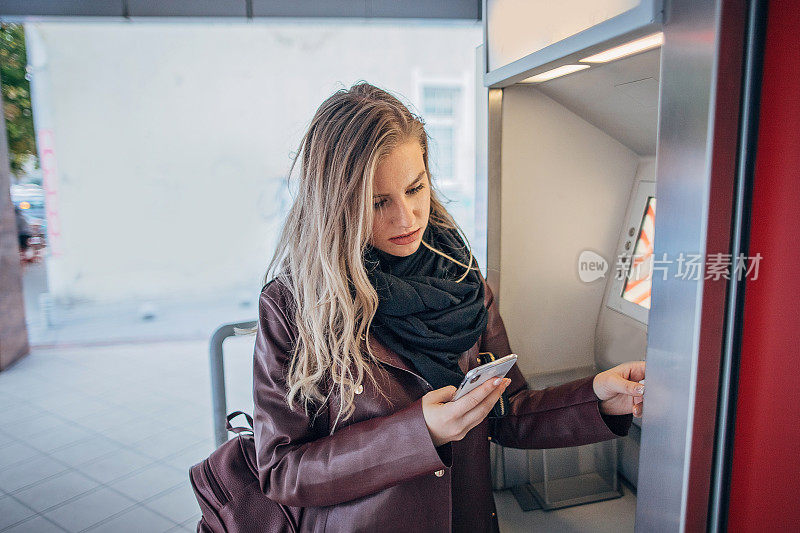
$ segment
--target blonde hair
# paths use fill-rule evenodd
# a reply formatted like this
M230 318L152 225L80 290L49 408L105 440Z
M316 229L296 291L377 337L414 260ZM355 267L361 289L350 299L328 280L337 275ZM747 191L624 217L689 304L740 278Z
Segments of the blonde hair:
M372 233L374 215L373 198L373 179L379 160L398 146L410 140L419 140L429 177L428 138L423 121L391 94L366 82L358 82L348 89L339 89L319 106L292 162L289 173L289 180L299 159L300 165L297 193L281 231L276 249L264 277L265 283L274 276L290 289L293 299L293 317L298 333L287 374L287 402L292 408L299 400L307 414L314 403L320 411L334 390L338 391L339 401L336 419L331 426L332 433L341 417L344 421L353 414L355 389L366 379L376 381L371 367L380 368L368 342L369 329L378 306L378 296L370 282L363 263L363 255ZM467 244L466 236L441 202L431 180L429 223L457 230ZM466 268L474 268L471 249L467 266L424 243L427 247ZM361 348L365 340L366 354Z

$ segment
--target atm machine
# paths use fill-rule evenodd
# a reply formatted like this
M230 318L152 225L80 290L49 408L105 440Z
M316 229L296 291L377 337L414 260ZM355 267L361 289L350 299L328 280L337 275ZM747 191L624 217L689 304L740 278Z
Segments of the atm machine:
M494 488L512 488L522 509L552 509L619 497L621 476L637 494L636 531L685 531L709 522L710 488L715 476L713 458L726 285L700 277L706 253L729 250L746 14L745 3L642 0L565 0L550 3L521 0L484 0L484 43L478 50L484 93L478 107L479 123L485 122L484 159L478 161L487 181L487 281L494 289L518 364L534 389L555 385L632 360L648 360L644 418L635 420L627 438L565 450L513 450L492 444Z

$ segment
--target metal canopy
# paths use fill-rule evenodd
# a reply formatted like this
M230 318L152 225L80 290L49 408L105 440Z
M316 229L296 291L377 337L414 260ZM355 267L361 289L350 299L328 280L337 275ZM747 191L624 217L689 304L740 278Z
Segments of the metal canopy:
M0 19L12 22L23 22L52 19L93 17L112 18L148 17L249 19L271 17L300 17L389 18L444 19L481 20L482 15L481 0L448 0L442 1L420 0L191 0L0 0Z

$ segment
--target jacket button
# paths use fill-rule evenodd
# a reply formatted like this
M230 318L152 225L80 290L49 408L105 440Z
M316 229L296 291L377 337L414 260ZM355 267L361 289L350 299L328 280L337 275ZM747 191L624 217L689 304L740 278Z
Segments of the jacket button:
M445 474L445 470L441 469L434 472L435 476L440 477L441 477Z
M360 384L354 389L355 394L361 394L363 391L363 386L364 385Z

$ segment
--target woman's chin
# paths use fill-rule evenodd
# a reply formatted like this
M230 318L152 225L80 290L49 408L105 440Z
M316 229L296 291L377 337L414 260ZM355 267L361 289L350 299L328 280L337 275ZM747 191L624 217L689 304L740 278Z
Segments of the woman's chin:
M396 244L390 241L385 242L380 248L384 252L394 256L403 257L408 256L416 252L420 245L421 244L419 238L413 242L406 244Z

